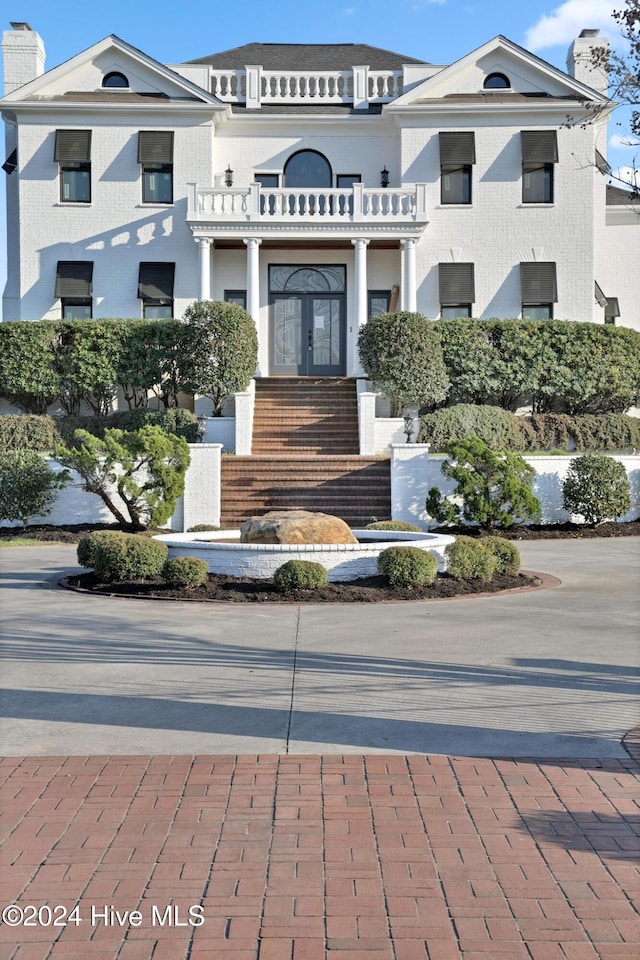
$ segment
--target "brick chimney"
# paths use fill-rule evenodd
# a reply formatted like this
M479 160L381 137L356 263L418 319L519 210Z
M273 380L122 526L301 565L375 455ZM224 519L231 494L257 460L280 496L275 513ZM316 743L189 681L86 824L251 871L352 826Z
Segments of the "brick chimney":
M571 45L567 55L567 72L579 81L606 95L609 87L607 70L605 66L594 66L592 59L592 51L597 48L603 48L608 51L610 46L607 38L599 35L599 29L584 29Z
M38 33L32 30L28 23L22 22L11 22L11 30L3 31L2 49L4 68L4 95L11 93L26 83L42 75L45 67L45 52L44 43Z

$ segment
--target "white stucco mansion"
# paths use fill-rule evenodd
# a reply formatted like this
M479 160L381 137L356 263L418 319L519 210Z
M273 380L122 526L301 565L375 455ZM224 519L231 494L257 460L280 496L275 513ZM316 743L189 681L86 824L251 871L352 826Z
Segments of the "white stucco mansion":
M388 309L418 310L428 317L529 317L617 323L640 329L640 209L625 192L606 184L607 78L590 67L589 49L603 39L587 29L572 43L564 73L500 35L449 66L435 65L366 45L249 44L182 64L165 65L112 35L46 73L43 39L25 23L13 23L3 36L4 92L0 105L5 124L8 219L8 281L4 296L4 318L179 316L193 299L226 299L244 304L258 326L260 375L357 376L357 331L372 313Z

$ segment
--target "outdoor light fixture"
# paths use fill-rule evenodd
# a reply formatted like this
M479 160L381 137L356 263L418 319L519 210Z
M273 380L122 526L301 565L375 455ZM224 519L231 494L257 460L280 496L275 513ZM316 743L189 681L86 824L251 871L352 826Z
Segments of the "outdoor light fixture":
M407 443L411 443L415 429L418 412L416 408L406 408L404 414L404 431Z
M203 442L207 431L208 423L208 418L205 416L198 416L197 421L197 434L198 442Z
M383 169L380 174L381 179L380 183L382 188L387 188L389 185L389 172L385 165Z
M229 165L225 171L225 185L230 188L233 184L233 171Z

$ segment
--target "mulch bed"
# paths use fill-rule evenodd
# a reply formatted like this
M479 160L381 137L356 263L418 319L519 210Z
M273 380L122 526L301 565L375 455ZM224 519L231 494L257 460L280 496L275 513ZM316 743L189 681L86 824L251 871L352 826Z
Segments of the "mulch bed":
M456 597L498 593L510 590L542 586L542 579L532 574L522 573L516 576L495 575L490 584L474 580L456 580L446 575L439 575L433 584L409 589L391 588L383 577L370 577L347 583L329 583L325 587L309 591L295 590L283 594L269 581L213 575L209 575L208 583L198 588L180 590L170 587L159 578L143 582L112 584L100 584L94 574L88 573L67 578L64 585L108 596L141 598L146 599L251 602L339 603L450 599Z
M499 536L509 539L518 540L559 539L585 539L600 537L640 536L640 519L625 523L607 522L594 527L569 522L556 524L523 526L519 525L495 531ZM116 530L124 528L108 524L78 524L61 526L45 525L29 526L25 531L22 527L0 528L0 540L9 540L16 536L31 538L42 541L53 541L69 543L76 543L88 533L97 530ZM480 536L483 534L471 527L442 527L429 531L459 535ZM156 533L167 533L167 530L157 530Z

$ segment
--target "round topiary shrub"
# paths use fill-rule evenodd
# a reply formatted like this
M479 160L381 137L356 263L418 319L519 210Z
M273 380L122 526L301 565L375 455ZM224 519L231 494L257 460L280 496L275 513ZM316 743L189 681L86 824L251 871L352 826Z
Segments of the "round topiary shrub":
M103 531L96 531L86 535L78 542L77 549L77 559L79 564L85 567L95 567L96 561L96 554L100 544L112 538L118 538L126 535L118 531L113 531L105 530Z
M385 576L392 587L410 587L433 583L438 571L438 561L434 554L413 546L401 546L389 548L381 552L378 558L378 571Z
M629 511L631 506L629 481L623 464L603 454L586 454L571 461L563 486L563 507L571 513L582 515L586 522L593 525L609 520L615 520Z
M122 534L99 541L94 550L94 566L96 578L102 583L146 580L160 574L169 554L165 544L147 537L130 534Z
M192 557L180 556L166 560L160 574L169 586L177 588L194 588L202 585L207 582L209 571L207 563L203 559Z
M516 545L512 542L500 537L492 536L482 538L481 544L491 552L496 560L496 573L512 576L516 576L519 572L521 563L520 552Z
M320 564L315 562L302 560L291 560L284 564L275 571L274 578L274 583L281 592L286 592L297 589L306 590L313 590L326 585L328 581L328 576L326 568Z
M496 556L480 541L466 536L458 536L453 544L449 544L445 550L445 554L447 562L447 574L456 579L477 579L483 582L489 582L492 578L497 566Z
M415 532L422 533L421 528L413 524L407 522L390 520L388 521L378 521L367 524L365 529L383 531L410 532Z

